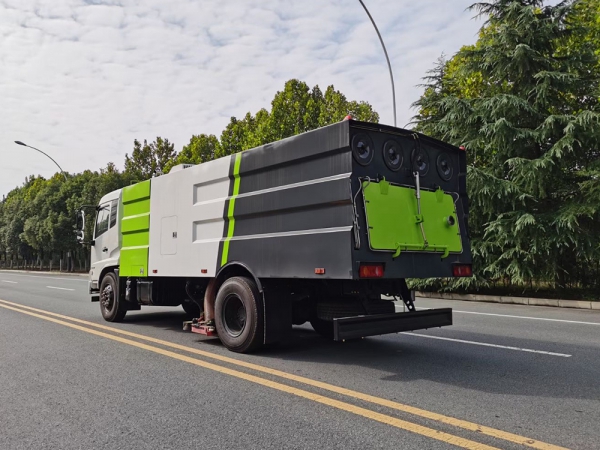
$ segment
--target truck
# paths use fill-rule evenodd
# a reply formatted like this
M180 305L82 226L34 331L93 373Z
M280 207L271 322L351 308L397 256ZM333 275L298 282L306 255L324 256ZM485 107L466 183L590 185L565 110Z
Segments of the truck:
M198 318L193 322L216 334L226 348L235 352L251 352L286 339L293 326L309 322L318 334L339 341L370 336L452 325L452 309L416 309L406 278L457 277L473 276L468 227L469 208L466 186L466 157L465 150L411 130L349 119L262 146L195 165L175 165L169 173L108 193L97 204L92 240L85 243L85 209L78 212L77 240L90 246L89 292L93 301L99 301L103 318L111 323L123 320L127 312L151 305L178 306Z

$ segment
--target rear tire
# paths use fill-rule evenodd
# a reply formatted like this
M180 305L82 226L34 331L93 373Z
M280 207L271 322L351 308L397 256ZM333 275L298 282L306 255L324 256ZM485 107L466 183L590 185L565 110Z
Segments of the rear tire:
M120 300L117 279L114 273L108 272L102 279L100 287L100 307L103 318L107 321L112 322L119 322L123 320L127 312L126 305Z
M249 278L241 277L234 277L225 281L220 287L216 297L215 306L215 323L218 335L224 346L231 351L242 353L246 353L254 351L261 347L263 343L263 332L264 316L262 300L255 282Z

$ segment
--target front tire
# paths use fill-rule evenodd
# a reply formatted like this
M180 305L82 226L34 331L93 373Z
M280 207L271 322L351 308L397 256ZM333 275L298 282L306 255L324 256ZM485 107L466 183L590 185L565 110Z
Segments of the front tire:
M216 297L215 306L215 322L218 335L224 346L229 350L240 353L246 353L257 350L263 344L263 333L264 315L261 296L254 281L245 277L234 277L225 281L220 287Z
M112 322L118 322L122 321L126 314L127 310L125 304L121 300L119 295L117 279L114 273L109 272L102 279L100 287L100 307L103 318L107 321Z

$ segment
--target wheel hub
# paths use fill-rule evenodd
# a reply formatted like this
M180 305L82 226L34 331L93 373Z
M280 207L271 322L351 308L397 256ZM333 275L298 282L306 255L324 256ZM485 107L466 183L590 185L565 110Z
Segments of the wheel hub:
M225 303L223 307L223 322L226 332L233 337L237 337L241 335L245 327L247 317L244 305L240 298L235 295L231 295L225 299Z
M100 297L102 306L108 311L111 307L113 302L114 296L113 289L112 291L112 286L108 285L102 290Z

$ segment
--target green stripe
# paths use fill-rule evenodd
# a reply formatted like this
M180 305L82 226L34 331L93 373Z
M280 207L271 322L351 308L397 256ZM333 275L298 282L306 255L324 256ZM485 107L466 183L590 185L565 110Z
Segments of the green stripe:
M130 186L124 188L122 192L123 214L121 222L122 248L120 258L120 277L128 276L143 277L148 277L148 268L150 213L150 203L151 181L148 180L143 182Z
M241 153L235 154L234 170L233 174L234 180L233 192L229 202L228 215L227 214L228 222L228 229L227 236L224 242L222 255L221 266L223 266L228 262L229 242L234 235L235 221L234 213L235 205L235 200L239 193L240 181L240 176L239 174L241 162Z

